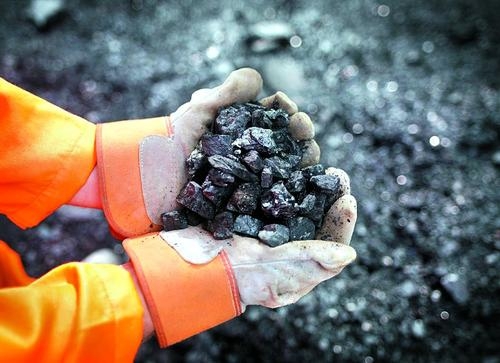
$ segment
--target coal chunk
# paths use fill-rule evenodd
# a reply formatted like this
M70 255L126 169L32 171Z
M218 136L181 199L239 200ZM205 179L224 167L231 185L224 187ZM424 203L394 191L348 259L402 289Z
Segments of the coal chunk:
M286 181L285 185L287 189L288 190L292 193L298 193L304 191L306 187L306 179L301 171L295 171L290 174L290 178Z
M197 173L202 170L202 169L207 163L207 158L200 149L198 147L194 149L186 160L186 167L188 175L189 180L190 179L194 178Z
M242 135L233 142L233 146L240 148L247 151L250 150L255 150L260 153L267 155L271 155L277 151L277 147L275 142L273 138L273 130L256 127L250 127L244 131Z
M202 185L202 192L203 196L209 200L218 208L226 203L232 192L232 188L226 187L218 186L214 184L210 181L205 181Z
M176 201L188 209L196 213L202 217L208 219L212 219L215 214L215 208L213 204L203 196L202 189L200 185L193 181L189 181L177 197Z
M291 164L287 161L277 156L275 156L268 158L264 159L264 165L270 168L273 176L279 179L285 179L289 178L291 171Z
M228 173L221 171L217 169L211 168L208 173L206 179L206 180L211 182L215 185L223 187L227 187L229 185L233 184L235 181L235 177L232 175Z
M299 214L306 215L306 216L311 214L316 205L316 196L313 194L309 194L304 197L304 198L299 206ZM323 206L321 206L321 210L323 210Z
M273 174L270 167L264 167L261 173L261 187L264 188L269 188L272 186L273 180Z
M230 198L227 207L228 210L245 214L250 214L256 210L261 192L261 187L256 183L243 183L238 186Z
M280 224L269 224L264 226L258 234L259 239L266 244L272 247L278 246L289 241L290 231L289 233L289 228L284 225Z
M270 109L265 111L265 115L271 120L271 128L275 129L286 128L288 127L289 123L289 117L287 113L283 110L281 109Z
M303 216L298 217L289 219L288 221L288 225L290 233L290 240L294 241L299 240L306 240L315 239L316 229L315 225L313 221Z
M293 195L288 192L282 181L280 181L272 185L272 188L262 194L261 201L261 209L266 216L277 218L289 218L295 216L298 210L298 206Z
M272 121L271 120L267 115L264 108L260 109L257 109L252 112L251 121L252 126L270 129L272 125Z
M245 166L236 160L232 159L232 158L220 155L214 155L207 158L212 167L226 173L231 174L243 180L248 181L257 181L258 177L254 174L249 171Z
M214 238L219 240L222 239L227 239L232 237L233 235L234 217L232 213L228 211L223 212L219 213L215 216L213 220L208 221L207 225L207 229L212 232Z
M322 164L316 164L304 168L303 167L302 172L305 178L308 180L313 176L325 174L325 172L324 168Z
M273 138L275 143L277 147L280 152L301 157L303 153L302 149L299 143L293 139L287 129L282 129L273 132Z
M301 214L316 222L319 225L322 221L325 209L326 202L327 196L324 194L315 193L314 196L314 204L312 208L308 205L307 208L311 208L307 211L299 208ZM304 204L304 200L307 198L304 198L303 202Z
M208 156L217 155L223 155L230 154L232 150L232 145L231 147L232 140L231 136L227 135L207 134L202 135L200 142L201 146L201 150L204 154Z
M186 216L183 211L173 211L169 212L164 212L161 216L162 223L164 230L168 231L173 230L184 229L188 227L188 221Z
M233 231L236 233L252 237L257 237L259 232L263 226L263 222L256 218L249 215L241 214L236 217L234 222Z
M340 190L340 180L338 176L334 175L316 175L310 178L310 182L314 189L322 193L330 195L334 195L339 194Z
M214 130L217 134L230 135L234 139L238 138L242 134L246 128L251 119L251 115L250 111L246 110L243 105L233 105L221 110L220 111L214 123Z
M260 172L263 168L264 167L262 158L261 157L259 153L255 150L250 150L248 153L243 156L242 160L245 164L252 172L256 173Z
M204 221L204 218L199 215L196 213L186 208L182 211L185 213L187 220L188 225L191 226L196 226L200 224Z

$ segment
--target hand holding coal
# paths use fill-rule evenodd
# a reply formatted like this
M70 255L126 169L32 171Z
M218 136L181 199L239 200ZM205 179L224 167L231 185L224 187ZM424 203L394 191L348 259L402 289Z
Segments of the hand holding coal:
M184 207L179 211L180 215L193 212L202 217L204 228L212 232L215 239L226 239L231 237L233 232L246 236L259 237L262 242L274 246L293 240L314 239L317 232L322 228L324 217L332 206L343 194L340 178L336 175L325 174L325 168L319 163L319 149L314 141L309 138L314 136L314 126L306 114L297 112L297 107L285 94L280 92L257 103L234 104L220 109L209 131L204 133L186 161L187 172L189 180L177 197L177 202ZM169 218L164 218L169 223L163 225L166 230L176 229L187 224L172 223Z

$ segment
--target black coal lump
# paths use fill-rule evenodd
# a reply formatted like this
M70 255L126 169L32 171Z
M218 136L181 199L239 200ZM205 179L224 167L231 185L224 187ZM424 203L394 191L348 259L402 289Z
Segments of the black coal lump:
M316 196L312 193L306 195L300 204L298 208L299 208L299 214L304 215L309 215L313 210L316 204Z
M315 190L322 193L330 195L334 195L339 193L340 187L340 180L338 176L334 175L316 175L311 177L309 181Z
M281 109L270 109L265 111L266 116L272 121L271 127L274 129L286 128L289 124L289 117L287 113L283 110Z
M264 108L260 108L262 109L257 109L252 112L251 121L252 126L257 127L266 128L270 129L272 125L272 121L266 113Z
M238 138L243 132L246 128L251 119L251 113L243 107L245 105L233 105L221 110L220 111L214 123L214 132L218 134L229 135L234 139Z
M249 171L244 165L237 161L232 158L220 155L214 155L207 158L212 167L221 171L227 173L231 174L243 180L248 181L257 181L258 177L254 174Z
M182 190L179 194L176 199L177 202L192 211L207 219L212 219L215 214L215 208L213 204L202 195L202 189L200 185L193 181L189 181Z
M212 168L208 171L208 173L206 179L206 180L211 182L215 185L225 187L235 182L235 176L231 174Z
M301 171L295 171L290 174L290 178L286 181L285 185L288 191L292 193L296 193L304 191L306 187L306 179Z
M232 144L232 138L228 135L220 135L207 133L202 136L200 140L201 150L206 156L219 155L225 155L231 153L232 149L231 142Z
M186 160L186 167L189 179L192 179L197 173L199 171L207 164L207 158L200 149L199 147L198 147L194 149Z
M274 223L266 225L259 231L258 236L261 241L266 244L272 247L278 246L289 241L290 233L289 228L281 224Z
M186 208L185 207L183 211L186 216L188 225L191 226L197 226L203 222L204 222L204 218L199 215L196 213Z
M162 223L164 230L168 231L173 230L184 229L188 227L188 221L186 215L183 211L173 211L169 212L164 212L161 216Z
M273 156L264 160L263 162L265 166L269 167L274 177L280 179L285 179L289 178L291 171L291 164L287 161L277 156Z
M245 214L250 214L256 210L261 192L261 188L258 183L243 183L238 186L231 196L227 205L228 210Z
M218 208L226 203L232 192L232 188L228 187L217 186L210 181L206 181L202 185L202 192L203 196L209 200Z
M255 150L250 150L249 152L245 154L242 158L243 163L253 172L256 173L260 172L263 168L264 167L262 158L259 153Z
M263 226L263 222L256 218L249 215L241 214L236 217L234 222L233 231L236 233L252 237L257 237L259 232Z
M233 235L234 217L232 213L228 211L224 211L215 215L214 219L207 222L207 229L212 233L214 238L219 240L222 239L227 239L232 237Z
M324 168L322 164L314 164L316 165L309 166L302 169L302 172L305 178L308 180L313 176L325 174L325 172Z
M315 225L313 221L303 216L298 217L289 219L288 221L288 225L290 233L290 240L296 241L297 240L308 240L315 239L316 229Z
M288 192L282 181L273 184L272 188L264 192L261 197L261 208L265 215L276 218L289 218L295 216L298 210L298 206L293 195Z
M256 127L250 127L243 132L242 135L231 144L236 147L247 151L250 150L255 150L260 153L266 155L271 155L278 151L276 144L273 138L273 131L269 129L262 128Z
M264 167L261 173L261 187L264 188L269 188L272 186L273 182L273 174L270 167Z
M325 194L317 193L313 194L315 195L314 206L307 213L305 210L301 210L301 214L316 222L320 223L322 220L325 209L326 198L327 198Z

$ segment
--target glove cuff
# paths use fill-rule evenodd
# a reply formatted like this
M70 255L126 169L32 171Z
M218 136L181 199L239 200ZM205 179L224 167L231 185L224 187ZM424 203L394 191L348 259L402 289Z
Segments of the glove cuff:
M224 251L208 263L201 265L190 264L184 260L155 232L142 237L126 239L123 245L131 260L152 318L158 340L161 347L169 346L233 318L242 313L238 290L231 266Z
M149 218L146 211L142 190L139 157L139 146L142 139L150 135L163 135L170 136L172 132L168 116L148 119L121 121L101 124L97 125L96 141L97 163L100 190L104 213L112 231L116 237L121 238L140 235L150 232L160 230L160 226L154 224Z

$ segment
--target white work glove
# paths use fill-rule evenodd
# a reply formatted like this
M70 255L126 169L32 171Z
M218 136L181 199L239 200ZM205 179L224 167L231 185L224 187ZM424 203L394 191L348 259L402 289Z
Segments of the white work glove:
M239 290L243 311L247 305L260 305L273 308L294 303L320 283L339 274L343 268L355 259L356 251L349 246L357 216L356 200L350 193L349 179L346 173L339 169L328 168L326 173L340 176L342 196L333 205L328 212L323 225L317 234L317 240L294 241L272 248L255 239L236 235L227 240L215 240L210 233L199 227L191 227L181 230L159 232L160 236L172 247L176 250L183 259L194 264L203 264L209 262L223 250L227 253Z
M170 115L170 123L173 129L170 136L151 135L143 139L140 146L140 159L142 188L145 206L149 218L156 224L161 224L161 214L177 208L176 197L187 181L187 174L185 170L185 161L215 118L219 109L234 103L241 103L255 100L262 87L262 79L258 72L249 68L244 68L232 72L223 84L211 89L202 89L194 92L190 101L180 107ZM266 107L277 105L282 108L291 116L289 130L292 136L297 140L305 141L301 167L318 163L320 155L319 147L313 139L314 135L314 127L308 115L302 112L298 112L297 105L281 91L260 101Z

